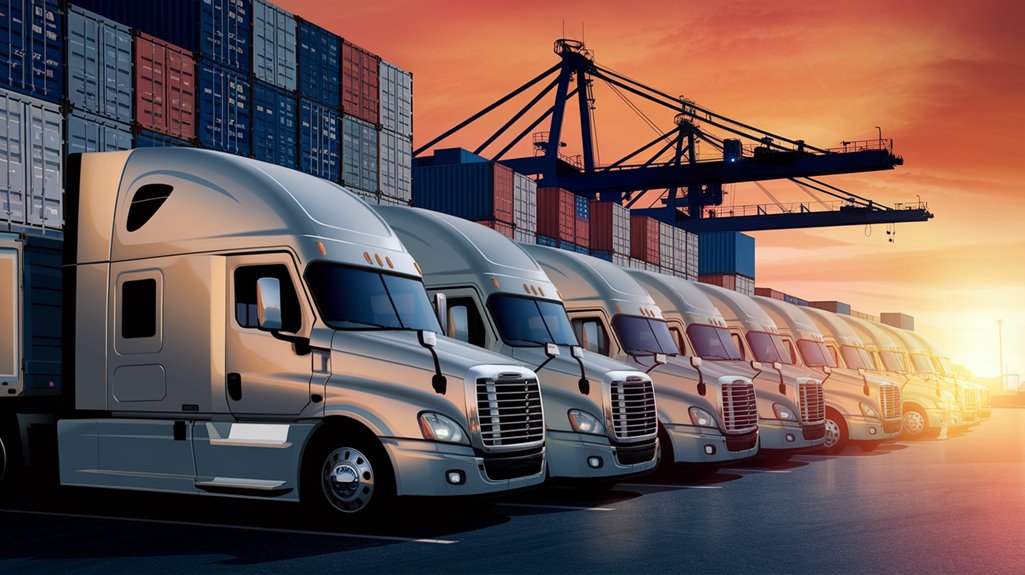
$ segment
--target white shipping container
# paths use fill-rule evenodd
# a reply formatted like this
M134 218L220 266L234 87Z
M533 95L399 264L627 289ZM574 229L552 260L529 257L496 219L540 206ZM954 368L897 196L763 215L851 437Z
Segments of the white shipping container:
M63 124L59 106L5 90L0 89L0 174L0 196L3 220L11 224L40 228L59 228L63 226L62 191Z
M630 228L630 213L628 209L620 204L612 202L613 224L613 249L614 253L623 254L630 254L630 239L631 235Z
M530 244L535 244L537 238L536 234L529 231L518 228L514 228L514 241Z
M345 186L369 192L376 192L378 188L378 133L375 127L367 122L351 116L343 116L343 134L342 153L343 161L342 182Z
M378 205L377 194L373 192L369 192L361 190L346 186L346 189L350 192L364 200L366 202L372 205Z
M623 267L633 267L631 264L631 258L629 256L622 253L612 253L612 263L618 266Z
M385 129L379 133L380 189L384 195L403 200L410 200L412 191L411 173L412 155L412 142L410 137L401 135Z
M379 70L379 90L380 122L384 129L403 135L412 137L412 74L381 60Z
M687 232L686 237L687 244L686 257L686 272L687 278L696 282L699 275L699 235Z
M297 90L297 24L293 14L263 0L255 0L253 4L253 57L254 75L259 79L289 91Z
M537 226L537 183L529 177L518 173L514 173L514 193L513 198L514 224L515 228L536 236Z
M409 199L397 198L387 196L382 194L378 200L379 205L392 206L398 206L409 207Z
M754 296L754 279L738 275L736 277L736 291L739 293L750 296Z
M676 227L668 225L661 225L659 228L659 266L671 269L674 263L675 254L673 238L674 238Z

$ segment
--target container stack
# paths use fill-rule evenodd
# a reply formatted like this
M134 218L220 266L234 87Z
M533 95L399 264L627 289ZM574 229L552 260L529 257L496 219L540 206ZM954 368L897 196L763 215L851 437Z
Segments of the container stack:
M762 287L755 287L754 290L754 295L775 299L780 301L784 301L784 293L780 291L774 289Z
M537 239L537 185L535 181L524 175L514 172L514 239L519 242L534 244Z
M432 157L419 160L413 166L413 178L412 201L415 206L452 215L484 224L494 228L503 230L514 225L514 173L507 167L461 150L454 149L439 152Z
M412 198L411 166L412 162L412 75L387 62L381 61L379 68L379 94L381 130L379 134L379 167L380 176L379 187L381 191L380 203L391 205L408 205Z
M574 218L574 249L577 253L590 254L590 217L589 200L583 196L574 196L575 201Z
M806 300L789 294L783 293L783 301L790 304L803 307L809 307L809 302Z
M903 313L881 313L877 319L873 320L896 328L910 331L914 331L914 317ZM854 315L853 311L850 315Z
M880 315L875 315L862 312L852 309L850 315L855 318L861 319L872 322L879 323L881 319ZM913 318L911 318L912 322L910 328L905 328L913 331ZM886 323L884 320L882 323ZM886 325L892 325L891 323Z
M537 189L537 243L571 251L577 251L576 240L577 198L572 192L559 188L546 187Z
M699 281L737 291L746 295L754 295L755 257L755 243L753 237L737 232L716 232L702 234L699 239Z
M341 46L341 65L340 69L342 118L342 170L341 181L347 188L375 202L378 198L379 142L377 127L380 121L379 105L380 101L379 69L380 57L343 39Z
M629 265L631 232L629 210L620 204L613 202L605 202L593 200L590 206L590 227L591 253L596 257L624 266Z
M696 247L695 235L677 227L662 224L660 228L660 266L663 273L687 279L696 280L698 276L689 274L688 268L689 258L694 258L693 266L697 265L695 253L692 257L690 246Z
M194 144L196 139L196 62L193 53L169 42L142 32L135 32L135 115L136 147L175 145L184 146Z
M661 222L647 216L633 215L630 217L631 233L631 251L630 255L632 259L630 267L652 271L661 272L660 260L661 232Z
M849 304L838 301L812 301L808 303L810 307L827 311L843 315L851 315L851 308Z

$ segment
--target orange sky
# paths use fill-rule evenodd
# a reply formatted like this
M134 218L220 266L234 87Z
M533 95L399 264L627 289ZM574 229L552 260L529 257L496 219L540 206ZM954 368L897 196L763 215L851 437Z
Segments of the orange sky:
M382 55L385 59L414 72L415 143L423 143L556 62L551 41L566 33L586 40L601 64L673 94L681 94L717 112L778 133L829 148L842 140L874 138L879 125L906 163L892 172L828 178L828 182L884 203L924 199L937 217L928 223L897 225L894 244L888 243L884 226L758 232L757 283L810 299L840 299L865 312L902 311L915 316L918 329L933 336L979 376L997 374L997 318L1004 319L1005 362L1010 372L1025 372L1025 160L1021 145L1025 132L1025 3L1013 1L810 2L784 1L688 2L670 1L626 2L538 1L498 2L381 0L363 5L306 0L277 0L280 5ZM596 114L602 159L607 162L653 138L653 133L609 91L596 88ZM769 202L757 188L741 185L726 200L737 205ZM474 148L497 125L493 122L446 143ZM809 199L792 185L769 184L783 202ZM672 115L643 107L660 126L671 127Z

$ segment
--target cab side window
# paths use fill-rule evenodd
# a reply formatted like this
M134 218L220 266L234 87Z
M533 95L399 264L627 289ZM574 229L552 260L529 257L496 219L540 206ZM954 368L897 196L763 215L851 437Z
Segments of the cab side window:
M121 335L125 339L150 338L156 336L157 314L157 284L155 279L148 278L139 280L125 281L121 287L122 291L121 298L122 305L121 326Z
M838 366L842 366L841 360L838 352L835 346L829 345L827 348L833 359L833 363Z
M609 353L609 342L607 333L601 321L596 318L586 318L582 319L573 319L572 324L577 338L583 348L596 353L607 356Z
M264 277L278 278L281 292L282 332L296 333L302 328L302 314L297 294L287 266L278 264L272 265L258 265L238 267L234 273L235 315L238 325L244 328L258 328L257 309L257 280Z
M797 360L797 356L795 348L792 341L789 338L784 340L785 343L787 352L788 352L790 361L785 362L789 364L794 364Z
M680 351L682 355L688 355L690 354L686 345L687 341L686 337L682 331L678 327L674 326L670 328L671 334L675 340Z
M483 320L475 303L472 298L456 298L448 301L448 336L471 344L480 347L485 347L486 339Z
M741 360L747 360L747 352L743 340L739 334L731 332L731 336L740 353Z

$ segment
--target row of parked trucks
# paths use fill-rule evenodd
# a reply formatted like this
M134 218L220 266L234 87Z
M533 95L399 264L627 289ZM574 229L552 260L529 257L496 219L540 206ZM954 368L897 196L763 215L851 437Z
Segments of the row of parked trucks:
M661 468L704 472L761 454L777 461L811 448L838 451L851 442L867 450L902 433L913 438L988 418L988 399L976 386L957 380L945 355L915 333L645 271L629 270L586 255L517 242L474 222L416 208L371 207L336 184L271 164L205 150L166 148L71 156L69 160L64 234L58 238L28 232L0 234L0 301L3 323L0 375L0 479L46 481L48 474L64 485L301 501L317 513L370 515L397 496L455 496L499 494L555 481L602 487Z

